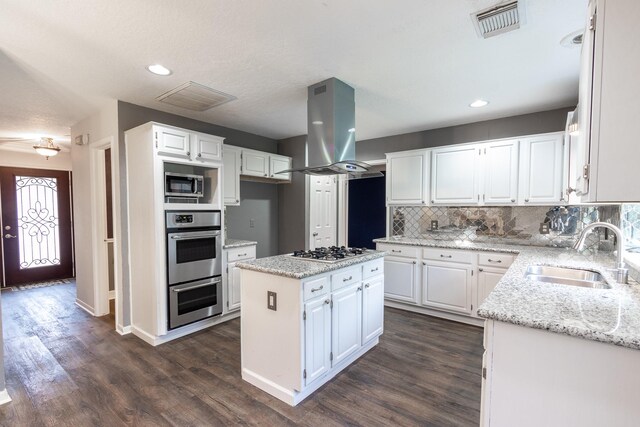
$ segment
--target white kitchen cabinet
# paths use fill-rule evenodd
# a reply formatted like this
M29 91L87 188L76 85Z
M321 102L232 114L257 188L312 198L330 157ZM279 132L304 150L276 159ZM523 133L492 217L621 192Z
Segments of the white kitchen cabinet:
M270 154L269 157L269 171L270 169L269 177L274 179L281 180L291 180L291 172L281 173L281 171L285 170L290 169L292 164L292 160L290 157Z
M478 300L475 309L482 303L504 275L506 273L506 269L495 268L491 267L479 267L478 272ZM475 316L475 310L474 313Z
M192 134L193 159L202 162L220 161L222 158L222 149L224 138L214 136L200 133Z
M364 280L362 294L362 343L364 344L382 334L383 330L384 316L384 276L380 275Z
M521 149L520 164L520 176L519 197L522 204L527 205L560 203L564 200L563 181L563 146L564 136L562 132L553 134L543 135L522 139L520 145Z
M572 166L570 187L577 189L583 202L637 202L640 198L640 185L629 185L637 173L640 156L640 146L637 142L638 100L640 96L640 86L638 82L638 70L640 66L640 49L636 46L639 34L640 4L637 0L591 0L583 39L579 97L579 134L572 143L571 151L578 153Z
M242 149L242 167L241 174L244 175L258 177L263 177L265 178L269 176L269 153L254 150Z
M225 146L223 147L224 183L224 191L223 195L224 199L224 204L227 206L235 206L240 205L240 180L241 158L241 149L231 146Z
M483 171L482 175L483 179L481 183L482 191L481 203L488 205L515 205L517 202L518 188L519 152L519 140L502 140L482 145L482 165Z
M358 283L333 293L332 298L332 364L336 365L348 357L360 348L362 336L362 284Z
M386 154L386 179L387 205L426 205L429 199L428 193L429 161L429 150L416 150L412 151L391 153Z
M332 315L330 306L331 300L327 297L321 297L308 302L304 305L305 319L304 323L305 339L305 365L306 373L305 384L309 384L322 376L331 369L331 330L332 324L331 319Z
M223 278L223 283L226 282L227 311L234 311L240 309L241 305L241 292L240 269L236 266L236 262L245 261L250 261L256 259L256 246L253 245L236 248L223 249L223 261L226 267L223 267L225 274Z
M391 256L385 256L384 267L384 292L385 298L416 304L418 303L418 267L416 259Z
M190 159L191 153L191 135L189 131L170 127L158 126L153 126L154 137L156 142L157 153L161 155L171 156L186 159Z
M434 261L428 260L423 262L422 275L423 291L422 304L426 306L462 313L469 315L473 311L472 290L472 267L469 265L451 262Z
M431 153L431 204L438 205L461 205L476 204L480 202L479 189L480 163L480 149L477 144L469 145L455 146L433 149Z

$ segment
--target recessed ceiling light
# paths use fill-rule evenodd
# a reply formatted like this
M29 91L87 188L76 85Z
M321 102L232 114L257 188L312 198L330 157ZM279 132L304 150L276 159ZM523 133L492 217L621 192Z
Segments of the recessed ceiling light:
M478 99L469 104L469 106L473 108L478 108L483 107L489 104L489 102L485 100L479 99Z
M159 64L154 64L147 67L147 70L154 74L164 76L170 75L173 72L167 68Z

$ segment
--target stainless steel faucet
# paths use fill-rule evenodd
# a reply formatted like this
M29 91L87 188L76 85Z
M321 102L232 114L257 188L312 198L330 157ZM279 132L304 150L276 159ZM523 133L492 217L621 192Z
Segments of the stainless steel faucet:
M574 250L581 250L588 235L596 228L600 227L607 228L613 231L616 235L618 248L617 255L617 265L615 270L616 274L616 281L619 283L628 283L628 270L625 266L624 259L624 241L622 231L614 225L604 222L596 222L588 225L583 229L577 241L574 246Z

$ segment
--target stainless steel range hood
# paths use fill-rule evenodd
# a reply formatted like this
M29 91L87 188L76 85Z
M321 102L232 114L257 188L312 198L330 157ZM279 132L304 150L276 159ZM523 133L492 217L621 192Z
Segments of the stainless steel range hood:
M378 172L369 172L370 166L366 163L355 160L355 112L354 89L345 83L335 78L331 78L308 87L308 127L306 167L284 171L299 172L312 175L325 175L348 174L350 178L362 178L383 175Z

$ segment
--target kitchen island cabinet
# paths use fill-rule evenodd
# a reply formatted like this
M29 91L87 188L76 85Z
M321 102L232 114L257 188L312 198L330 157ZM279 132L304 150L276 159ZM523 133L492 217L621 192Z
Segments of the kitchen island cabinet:
M241 269L243 314L241 320L242 379L292 406L296 405L377 344L383 329L383 296L384 252L369 251L364 255L329 264L293 258L289 255L264 258L249 262L239 262L235 265Z

